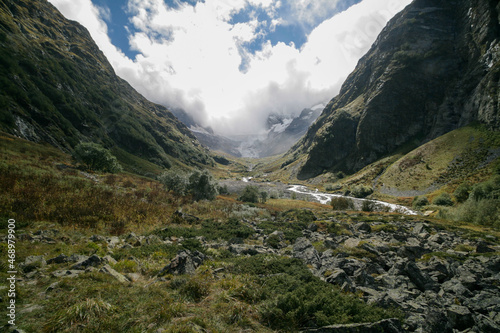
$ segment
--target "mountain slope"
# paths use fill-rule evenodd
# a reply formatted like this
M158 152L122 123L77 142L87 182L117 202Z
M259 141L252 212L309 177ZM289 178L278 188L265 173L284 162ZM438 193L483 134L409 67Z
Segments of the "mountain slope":
M359 62L353 73L347 78L338 96L331 100L316 123L311 127L305 137L288 152L289 160L296 159L305 153L307 157L297 176L303 179L316 176L326 171L340 170L354 172L375 161L398 150L412 148L457 128L478 121L497 131L500 127L500 96L499 92L500 64L500 31L499 27L500 5L496 0L460 0L454 1L416 0L391 20L382 32L370 50Z
M100 143L114 151L123 164L131 170L141 172L141 164L146 160L163 168L178 163L192 165L213 163L212 159L187 128L165 108L148 101L123 80L117 77L108 61L93 41L87 30L76 22L66 20L47 0L0 0L0 130L34 141L45 141L66 151L71 151L80 141L91 141Z
M310 109L308 108L303 110L298 116L291 119L286 119L286 121L282 121L272 126L266 138L256 144L259 153L259 157L266 157L285 153L289 148L299 141L302 136L306 133L308 128L318 117L322 109Z

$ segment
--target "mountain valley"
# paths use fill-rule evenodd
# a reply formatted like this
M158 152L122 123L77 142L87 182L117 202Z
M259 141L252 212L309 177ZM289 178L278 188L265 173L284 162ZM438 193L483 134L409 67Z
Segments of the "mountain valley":
M326 105L307 108L295 116L273 114L268 117L266 132L260 136L226 137L198 124L186 111L151 103L117 75L84 26L66 19L46 0L0 0L0 255L0 279L7 281L15 273L14 283L0 285L0 305L5 309L15 303L14 317L3 316L0 331L13 332L386 332L466 333L500 331L500 6L496 0L415 0L391 20L342 87L341 92ZM6 292L15 285L15 298Z

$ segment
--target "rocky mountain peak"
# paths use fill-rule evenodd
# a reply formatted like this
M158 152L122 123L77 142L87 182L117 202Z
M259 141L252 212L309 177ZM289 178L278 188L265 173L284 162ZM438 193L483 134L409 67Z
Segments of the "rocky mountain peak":
M461 0L454 1L416 0L389 22L366 55L362 57L353 73L346 79L338 96L331 100L316 123L309 130L304 139L289 153L307 153L307 159L299 174L299 178L309 178L328 170L356 171L382 157L406 146L417 146L450 131L476 121L484 123L494 130L500 128L499 98L500 56L500 37L499 26L500 6L497 1Z

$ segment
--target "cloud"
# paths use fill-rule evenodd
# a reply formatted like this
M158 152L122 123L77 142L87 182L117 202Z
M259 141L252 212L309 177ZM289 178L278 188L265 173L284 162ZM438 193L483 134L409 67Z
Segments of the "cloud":
M104 20L103 10L93 6L90 0L49 0L68 18L76 20L86 26L119 75L150 100L167 106L183 108L200 122L223 134L244 134L257 133L263 130L269 113L297 114L304 108L322 102L326 102L337 94L343 81L354 68L359 58L366 52L389 19L411 1L407 0L365 0L341 13L330 18L322 19L322 6L336 6L338 1L318 0L283 1L275 0L207 0L191 5L179 2L176 8L168 8L163 0L128 0L129 21L135 26L129 37L131 48L139 52L135 59L129 59L110 42ZM316 26L307 37L307 41L299 48L292 44L264 42L260 51L252 51L244 47L278 25L289 24L292 19L313 22ZM252 14L259 8L266 11L269 20L259 20L259 15L248 15L249 20L230 24L232 16L245 10ZM286 16L280 16L285 6L289 6Z

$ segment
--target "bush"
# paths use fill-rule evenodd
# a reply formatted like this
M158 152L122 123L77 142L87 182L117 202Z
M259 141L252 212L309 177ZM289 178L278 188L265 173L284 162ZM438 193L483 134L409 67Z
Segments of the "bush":
M211 174L206 170L202 171L196 171L191 174L189 178L189 183L188 190L189 188L189 193L193 195L194 200L214 200L218 193L217 189L218 185L214 180Z
M261 280L263 303L259 304L260 321L274 330L290 332L298 331L304 327L333 325L368 321L373 322L386 318L400 316L396 312L379 308L373 305L369 305L352 295L342 294L338 289L314 276L302 262L295 258L289 258L257 255L247 258L235 258L233 267L234 273L260 276Z
M370 187L363 185L358 185L351 189L351 193L354 197L359 198L364 198L373 193L373 189Z
M461 183L456 189L453 194L457 201L457 202L461 203L466 201L468 199L472 188L470 184L468 183Z
M496 199L487 199L479 201L470 199L456 208L451 208L441 214L443 218L451 219L457 221L463 221L495 228L496 230L500 229L500 200Z
M214 180L211 174L207 170L201 171L195 171L190 174L189 175L182 170L175 168L167 171L161 174L158 179L167 189L179 195L184 195L189 194L193 196L194 200L214 200L218 193L218 185Z
M229 190L227 185L224 185L220 186L219 184L218 190L219 194L224 195L230 195Z
M364 200L361 207L362 211L367 212L371 212L375 210L376 206L375 202L371 201L372 200Z
M261 191L260 194L261 201L262 203L266 203L268 197L268 193L265 191Z
M428 201L427 197L421 196L423 197L418 196L416 197L415 197L412 203L412 207L415 209L419 209L425 206L429 205L429 199Z
M73 157L80 163L84 165L88 169L94 171L98 171L114 173L122 171L122 167L118 162L115 156L112 155L110 151L102 147L101 145L93 143L80 143L75 147Z
M244 202L257 203L259 202L259 195L260 197L259 188L251 185L247 185L238 199L239 200Z
M434 198L432 203L435 205L444 206L453 206L453 202L451 197L450 194L446 193L441 193L441 194Z
M179 195L185 195L187 191L188 185L189 183L187 174L179 169L175 168L167 171L163 173L158 177L158 181L159 181L164 185L166 189L175 193Z
M269 196L270 196L271 199L279 199L280 197L280 193L276 190L272 190L274 191L271 191Z
M500 176L495 174L492 178L485 182L474 185L471 191L471 197L477 201L485 199L500 199Z
M354 209L354 205L352 200L348 198L342 197L333 197L330 202L331 207L332 205L333 210L350 210Z
M275 234L274 235L270 235L266 240L266 244L271 247L277 249L281 248L280 247L281 241L279 236Z

